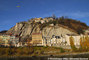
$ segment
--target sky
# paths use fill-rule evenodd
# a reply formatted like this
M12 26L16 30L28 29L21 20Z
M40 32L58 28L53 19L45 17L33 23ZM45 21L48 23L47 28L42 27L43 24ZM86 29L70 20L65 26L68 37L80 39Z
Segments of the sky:
M77 20L81 20L79 21L86 23L89 27L89 0L0 0L0 31L4 30L8 30L9 29L15 25L16 25L16 23L23 21L29 21L27 20L33 18L38 17L36 18L43 17L41 18L52 16L52 14L55 14L57 17L66 16L69 18L75 19Z

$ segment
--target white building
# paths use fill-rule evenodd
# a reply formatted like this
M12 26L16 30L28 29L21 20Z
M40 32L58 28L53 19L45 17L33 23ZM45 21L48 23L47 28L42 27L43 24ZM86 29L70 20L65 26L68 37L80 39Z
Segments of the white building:
M62 41L61 40L60 36L57 36L53 35L51 41L51 46L56 46L60 44L61 44Z
M72 36L74 40L74 45L77 47L81 46L80 45L80 37L83 37L80 35L73 35L67 34L65 37L66 43L67 41L66 45L69 46L70 46L70 37Z
M74 40L74 44L78 49L80 46L80 39L81 37L85 37L85 35L78 35L72 34L68 34L64 36L57 36L53 35L51 39L47 39L43 41L45 41L44 44L44 45L51 46L61 47L66 48L71 48L70 45L70 37L72 36ZM88 36L89 38L89 35ZM45 38L46 38L46 37L45 36Z

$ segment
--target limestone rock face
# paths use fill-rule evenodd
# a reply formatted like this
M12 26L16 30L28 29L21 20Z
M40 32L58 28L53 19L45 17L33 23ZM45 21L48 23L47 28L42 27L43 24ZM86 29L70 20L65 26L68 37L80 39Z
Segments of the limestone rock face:
M63 37L67 34L76 34L76 35L78 34L74 31L67 28L63 27L59 25L55 25L57 26L53 26L49 27L51 26L45 27L42 31L42 33L44 37L48 37L50 40L52 37L52 35L58 36L62 37L61 36Z
M7 33L11 33L15 35L23 36L31 34L30 33L32 28L30 23L24 23L26 24L22 23L16 23L16 25L9 30L8 31Z
M26 36L31 37L32 33L42 33L43 37L47 37L51 38L53 36L51 35L63 36L67 34L78 34L76 32L71 30L72 29L65 28L65 27L60 25L50 26L44 27L41 31L39 25L40 24L34 24L30 22L19 22L21 23L16 23L16 25L6 32L9 33L13 33L11 34L22 36L20 37L24 38L28 37Z

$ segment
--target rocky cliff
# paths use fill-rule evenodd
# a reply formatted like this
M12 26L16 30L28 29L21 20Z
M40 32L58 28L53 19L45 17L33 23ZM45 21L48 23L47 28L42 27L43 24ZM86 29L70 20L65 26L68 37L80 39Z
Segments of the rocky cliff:
M21 38L22 36L21 40L25 40L30 37L31 37L32 33L42 33L43 37L47 37L51 38L53 36L51 35L63 36L67 34L77 34L75 31L67 27L60 24L53 25L49 25L45 27L42 29L40 29L41 25L42 24L30 22L19 22L21 23L16 23L16 25L9 30L8 31L7 33L11 33L15 35L19 35Z

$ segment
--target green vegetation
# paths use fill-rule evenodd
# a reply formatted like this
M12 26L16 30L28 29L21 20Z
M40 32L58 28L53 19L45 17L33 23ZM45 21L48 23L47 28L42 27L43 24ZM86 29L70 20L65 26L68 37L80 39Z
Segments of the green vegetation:
M2 47L4 48L0 48L0 56L34 56L47 55L55 54L60 53L64 53L65 52L63 48L51 47L34 47L30 46L32 47L23 47L15 48L17 47L9 48L11 47L6 48Z
M62 48L60 48L60 52L63 53L66 51Z
M89 50L82 50L81 48L79 49L75 49L75 47L74 46L70 46L72 47L72 50L71 52L71 49L64 49L60 47L35 47L37 46L33 47L31 46L29 47L17 47L19 48L15 47L11 47L13 48L9 47L5 48L5 47L0 48L0 54L1 58L3 56L39 56L52 55L65 54L72 52L78 52L82 52L89 51Z
M13 56L26 55L32 54L34 52L33 48L27 47L22 47L18 48L0 48L0 55L3 56L3 55L8 56L12 56L13 54Z

